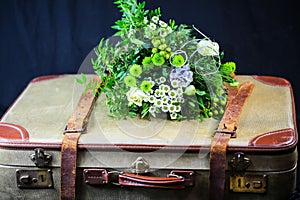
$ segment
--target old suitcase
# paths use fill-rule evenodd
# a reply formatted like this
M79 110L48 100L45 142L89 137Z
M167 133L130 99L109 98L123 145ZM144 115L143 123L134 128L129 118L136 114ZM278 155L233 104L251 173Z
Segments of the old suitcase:
M210 151L218 121L211 119L207 119L201 122L195 120L176 122L165 120L114 120L107 117L108 110L101 104L102 96L98 98L90 115L85 133L81 135L78 144L78 153L76 157L77 142L62 143L63 138L70 133L66 127L70 116L76 116L76 106L84 89L73 81L76 75L42 76L33 80L0 120L0 199L74 199L71 193L75 192L75 181L72 177L76 177L76 199L210 199L224 199L281 199L288 199L295 188L297 153L297 136L293 95L289 82L284 79L264 76L236 76L240 82L250 81L254 83L254 88L244 105L238 121L236 137L230 139L223 158L210 161ZM74 147L74 154L61 155L61 150L68 151ZM224 176L222 181L222 167L211 166L219 163L224 169ZM66 167L67 172L61 170L61 166ZM215 185L224 183L224 188ZM215 147L221 142L215 141ZM212 168L217 171L210 174Z

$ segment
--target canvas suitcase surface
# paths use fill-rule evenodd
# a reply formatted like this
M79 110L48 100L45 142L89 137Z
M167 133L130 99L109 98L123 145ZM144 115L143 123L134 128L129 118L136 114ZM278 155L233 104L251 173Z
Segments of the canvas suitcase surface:
M75 81L76 74L55 76L40 77L33 80L0 120L0 199L60 199L61 185L62 176L76 175L76 199L209 199L210 189L215 187L210 183L211 177L210 150L215 131L219 122L213 119L206 119L202 122L195 120L177 122L153 119L151 121L134 119L122 120L114 120L108 117L108 109L102 105L103 96L98 98L90 115L86 130L81 136L78 142L77 169L66 173L61 172L61 166L72 162L72 156L66 159L61 153L62 146L69 146L62 143L66 126L77 105L83 90ZM288 199L295 188L297 155L297 135L293 94L289 82L280 78L260 76L236 76L241 83L248 81L254 82L254 90L245 103L239 118L235 138L231 138L226 149L226 160L223 164L226 171L224 186L224 199L273 199ZM70 191L74 190L72 180L69 186Z

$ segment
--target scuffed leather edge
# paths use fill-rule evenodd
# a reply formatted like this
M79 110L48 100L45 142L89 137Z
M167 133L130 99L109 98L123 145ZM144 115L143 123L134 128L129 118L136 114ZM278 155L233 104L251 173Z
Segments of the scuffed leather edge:
M66 75L45 75L47 76L43 76L37 77L31 80L30 82L33 83L39 82L52 79L58 78Z
M293 129L289 128L287 129L279 130L261 134L251 139L249 143L249 146L272 146L279 147L288 145L293 143L294 141L295 143L295 133Z
M257 80L266 84L272 85L275 86L283 86L290 87L291 85L289 81L283 78L271 76L263 76L253 75L252 77L256 80Z
M14 140L14 141L18 140L23 141L28 141L29 139L29 134L25 128L21 126L15 124L3 122L0 122L0 141L10 141Z

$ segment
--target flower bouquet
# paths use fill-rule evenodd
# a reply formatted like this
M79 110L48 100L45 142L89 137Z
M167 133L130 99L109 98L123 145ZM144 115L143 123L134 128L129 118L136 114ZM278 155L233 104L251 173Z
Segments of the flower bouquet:
M105 104L109 107L111 117L118 119L138 116L142 118L157 117L166 117L172 120L197 119L201 120L212 117L218 119L223 115L226 102L226 94L225 82L231 86L238 86L238 82L233 78L236 67L234 62L221 63L224 53L219 51L219 44L212 41L195 27L182 24L177 25L174 20L162 21L160 9L150 10L145 10L145 2L140 3L136 0L118 0L114 2L118 7L123 15L112 27L117 30L114 37L106 40L102 39L95 51L97 58L91 61L96 74L100 77L102 84L100 89L106 96ZM82 74L82 80L78 79L79 83L85 83L86 78Z

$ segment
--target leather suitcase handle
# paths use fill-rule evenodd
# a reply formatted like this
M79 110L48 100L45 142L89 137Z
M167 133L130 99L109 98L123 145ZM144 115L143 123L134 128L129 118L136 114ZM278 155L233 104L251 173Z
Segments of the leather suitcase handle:
M174 189L183 189L186 187L184 183L184 178L182 177L158 177L146 176L131 174L128 173L124 173L119 175L119 184L125 186L145 187L150 188L155 188Z
M115 171L108 172L107 170L103 169L84 169L83 174L84 182L90 185L101 185L110 183L114 185L126 186L135 187L158 188L165 189L182 189L194 186L195 182L195 174L193 171L175 170L171 171L166 177L161 177L145 175L134 174L130 173Z

